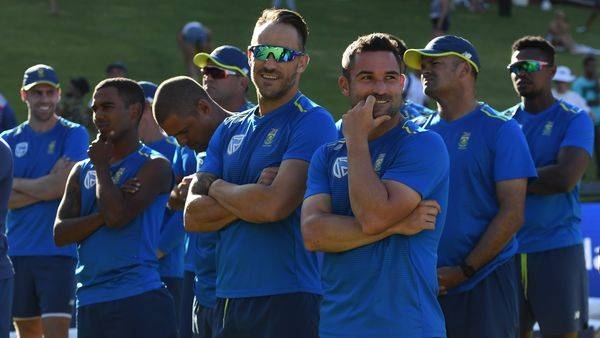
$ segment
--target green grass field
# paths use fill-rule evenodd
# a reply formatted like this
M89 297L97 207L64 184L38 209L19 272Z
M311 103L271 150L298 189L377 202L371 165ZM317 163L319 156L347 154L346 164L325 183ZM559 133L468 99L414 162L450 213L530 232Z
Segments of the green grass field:
M115 0L93 1L59 0L60 12L58 16L50 15L48 0L4 1L0 12L2 51L0 73L0 89L23 121L27 111L18 94L24 69L36 63L46 63L55 67L64 85L70 77L85 76L93 86L102 78L106 65L120 59L128 65L132 79L159 82L169 77L185 73L175 38L176 33L186 21L197 20L212 28L214 45L233 44L245 49L249 42L253 25L261 10L271 4L271 0L221 1L203 1L181 0L167 1ZM359 35L376 31L388 32L403 38L410 47L421 48L430 39L431 27L428 17L429 0L296 0L299 10L309 23L311 33L308 43L311 64L302 81L301 89L309 96L326 107L337 117L347 109L347 102L337 88L341 54L347 44ZM554 12L542 12L536 4L525 8L513 6L513 15L509 18L499 17L493 3L486 13L472 13L460 6L453 14L451 33L467 37L478 49L482 63L478 87L478 97L500 110L512 106L517 100L505 68L510 56L510 46L515 39L526 34L544 34ZM573 27L582 24L587 16L586 9L564 5L554 5L567 12L567 17ZM600 22L596 22L589 33L574 36L581 43L600 48ZM581 57L559 53L558 62L570 66L577 74L581 68Z

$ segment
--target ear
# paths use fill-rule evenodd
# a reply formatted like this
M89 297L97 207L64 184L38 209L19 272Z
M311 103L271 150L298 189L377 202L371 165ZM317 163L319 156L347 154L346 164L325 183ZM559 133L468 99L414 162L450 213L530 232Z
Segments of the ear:
M310 58L308 54L306 54L299 57L299 61L298 63L297 70L300 72L298 73L302 73L307 69L310 59Z
M338 84L342 94L345 96L349 96L349 81L345 76L341 75L338 79Z
M205 99L198 99L198 101L196 103L196 112L201 115L204 114L208 115L212 113L212 107L210 103Z
M249 84L249 79L246 77L245 76L241 76L240 79L240 86L241 86L243 91L247 91L246 90Z
M404 88L404 85L406 80L406 76L405 74L401 74L400 78L399 79L399 80L401 83L402 88Z
M136 121L140 121L142 117L144 111L144 107L139 103L138 104L137 102L130 105L130 109L131 117L135 119Z
M25 102L26 102L27 96L27 92L24 90L20 90L20 96L22 101Z

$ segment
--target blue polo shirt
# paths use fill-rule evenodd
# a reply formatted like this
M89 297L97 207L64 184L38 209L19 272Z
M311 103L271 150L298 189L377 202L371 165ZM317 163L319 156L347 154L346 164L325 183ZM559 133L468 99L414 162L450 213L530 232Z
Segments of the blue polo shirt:
M585 111L562 100L558 100L545 110L536 114L525 111L522 104L518 104L507 111L521 126L526 138L535 164L537 168L555 164L559 152L562 147L577 147L586 151L592 157L594 138L593 123ZM528 253L564 247L582 243L582 236L579 224L581 220L578 184L571 192L546 195L528 194L526 199L525 222L517 236L520 253Z
M54 127L46 132L39 133L33 130L27 121L12 129L2 132L0 136L8 143L12 150L14 165L14 178L36 179L48 175L58 160L62 157L66 157L75 162L87 158L88 134L84 127L59 117ZM61 198L49 201L42 201L17 209L9 210L6 220L7 235L10 246L8 252L10 256L56 255L76 257L76 250L74 245L58 247L54 244L53 233L54 220Z
M110 228L104 225L77 245L79 260L76 270L77 282L77 307L134 296L163 286L159 276L156 254L161 226L169 193L159 196L131 222L120 228ZM110 165L110 171L113 182L119 186L136 175L146 162L161 155L141 143L139 148L118 162ZM98 211L96 196L96 172L93 164L88 159L81 162L81 168L79 177L81 193L81 207L80 216L85 216Z
M374 243L340 253L325 253L321 275L324 293L320 316L320 337L445 337L444 317L437 300L438 288L436 268L438 243L443 229L447 209L449 164L448 154L443 141L439 135L418 127L410 121L400 123L381 137L369 142L369 149L373 166L380 179L399 182L408 186L420 194L423 199L432 199L438 201L442 211L437 217L435 230L426 230L412 236L394 235ZM330 194L333 214L353 216L349 200L347 154L345 139L322 146L315 154L311 161L305 198L318 194Z
M0 280L12 277L14 273L11 262L8 256L8 242L5 233L5 222L9 198L12 189L13 169L13 162L10 148L3 139L0 138L0 163L3 163L0 167Z
M327 111L298 92L291 100L265 116L260 116L256 108L226 119L217 129L211 139L201 171L211 173L229 182L240 185L256 183L262 170L267 167L279 165L283 160L296 159L308 162L316 149L321 145L336 139L337 134L332 117ZM216 249L217 269L217 297L226 298L253 297L298 292L321 293L316 254L307 252L304 247L300 231L300 207L280 221L266 224L255 224L242 220L235 221L219 231Z
M480 103L475 110L456 120L449 122L442 119L437 114L427 119L426 127L440 134L446 143L450 159L450 185L447 218L438 251L438 266L459 266L478 242L492 220L500 210L496 195L496 183L505 180L536 177L537 175L524 135L515 121L499 113L484 103ZM517 251L517 242L513 237L497 256L477 271L475 275L462 284L453 289L449 290L448 294L455 294L469 290L488 275L497 267L510 259Z

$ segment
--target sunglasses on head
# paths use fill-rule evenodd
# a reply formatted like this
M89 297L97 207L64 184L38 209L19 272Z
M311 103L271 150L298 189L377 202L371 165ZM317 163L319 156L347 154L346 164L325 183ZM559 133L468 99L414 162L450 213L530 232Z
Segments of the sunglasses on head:
M254 45L248 47L248 51L252 53L253 57L257 59L262 61L266 61L269 57L271 54L277 63L289 62L295 59L296 57L304 55L305 53L288 48L280 46L264 45Z
M547 62L535 60L521 60L523 61L518 61L508 65L507 70L511 73L518 74L522 72L529 73L533 73L541 70L546 67L551 65Z
M204 75L212 77L214 79L223 79L228 77L237 75L238 74L234 71L228 70L215 67L205 67L201 68L203 75Z

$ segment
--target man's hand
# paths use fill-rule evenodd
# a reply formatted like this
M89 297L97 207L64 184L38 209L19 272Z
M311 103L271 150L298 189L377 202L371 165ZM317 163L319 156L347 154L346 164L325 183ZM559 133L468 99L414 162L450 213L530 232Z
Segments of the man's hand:
M370 132L376 128L381 124L391 118L389 115L384 115L373 118L373 110L376 100L376 99L373 95L369 95L365 101L361 101L354 107L342 116L342 120L343 134L346 139L367 139Z
M461 268L457 266L447 266L443 267L439 267L437 270L438 279L439 287L439 295L444 295L450 290L454 288L467 280L466 276L463 273Z
M108 167L110 158L111 158L113 151L113 146L112 142L105 137L100 134L98 134L97 138L92 142L88 148L87 152L91 162L97 167Z
M274 180L278 172L279 167L268 167L264 169L263 169L259 178L257 181L257 183L262 185L269 186Z
M195 175L191 175L183 178L181 182L173 188L171 192L169 197L168 204L169 209L174 210L183 210L184 208L190 184L194 176Z
M125 193L134 194L138 192L141 186L139 180L135 177L124 182L120 189Z
M389 229L393 233L405 235L413 235L425 230L434 230L437 215L441 212L441 208L436 200L422 200L417 207L408 217L398 224Z

